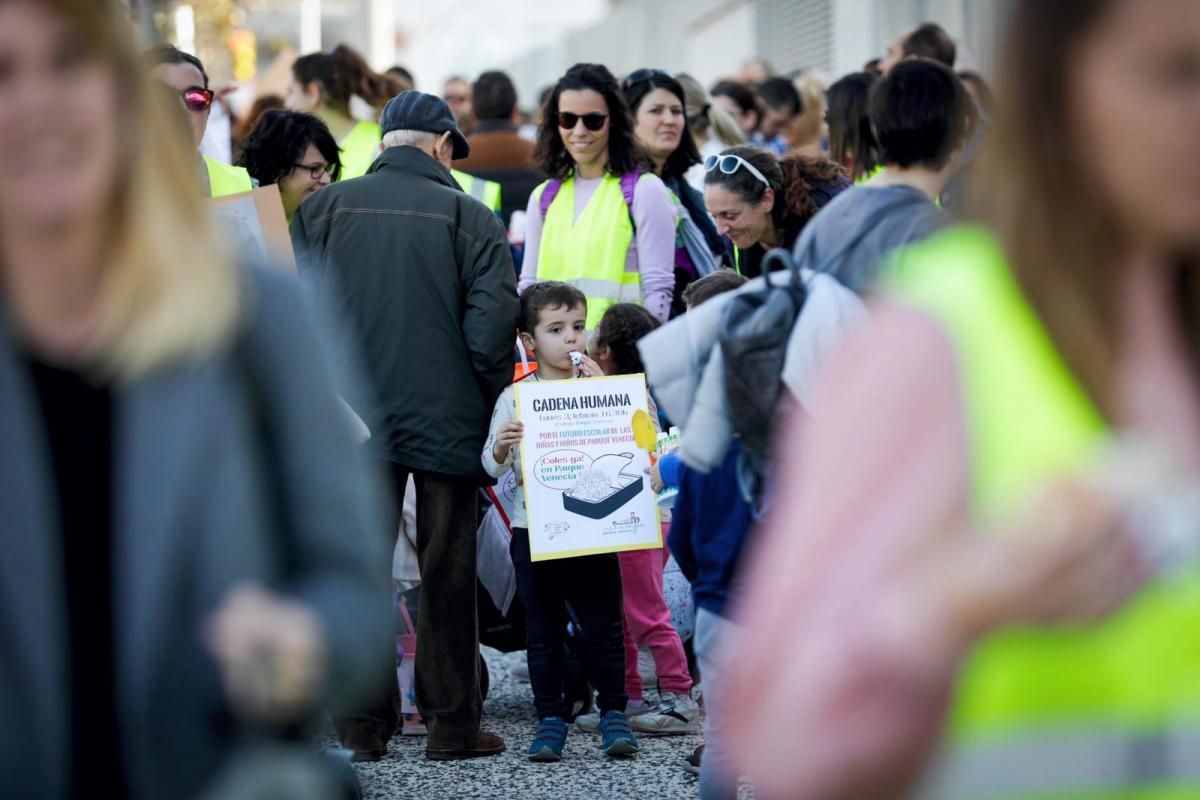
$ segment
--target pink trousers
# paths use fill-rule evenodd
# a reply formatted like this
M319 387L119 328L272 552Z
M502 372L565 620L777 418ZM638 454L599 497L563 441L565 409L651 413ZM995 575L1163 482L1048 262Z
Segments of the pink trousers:
M626 661L626 692L632 702L643 698L643 684L638 672L638 646L646 646L652 654L661 691L687 695L692 686L682 642L670 619L670 613L663 595L663 574L668 555L666 547L618 553L623 593Z

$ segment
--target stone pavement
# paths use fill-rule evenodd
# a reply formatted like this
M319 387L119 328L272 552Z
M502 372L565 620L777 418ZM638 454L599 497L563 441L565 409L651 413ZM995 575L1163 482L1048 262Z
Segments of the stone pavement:
M438 800L454 798L599 800L613 798L642 798L649 800L698 797L697 779L683 770L684 758L703 741L700 736L640 737L641 753L632 759L615 761L600 753L598 735L588 735L572 727L562 761L556 764L531 764L523 758L537 724L529 685L513 679L510 668L524 659L524 652L507 654L484 648L491 678L491 689L484 708L484 729L503 737L509 748L502 756L461 762L429 762L424 759L424 737L396 737L391 743L388 757L377 763L356 765L366 800Z

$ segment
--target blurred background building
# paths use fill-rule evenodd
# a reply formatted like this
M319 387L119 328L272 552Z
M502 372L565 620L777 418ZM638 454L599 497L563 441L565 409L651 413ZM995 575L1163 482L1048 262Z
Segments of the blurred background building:
M250 87L242 96L281 90L294 54L330 48L343 41L364 53L376 69L402 63L416 75L418 88L438 93L449 75L474 76L491 67L508 70L518 85L523 107L533 106L540 90L576 61L602 61L619 75L642 66L689 72L706 84L735 73L747 59L764 57L778 73L787 75L812 70L827 81L858 68L881 53L898 33L922 21L937 21L959 41L961 67L991 72L992 40L1001 25L1008 0L447 0L438 3L413 0L128 0L141 15L146 32L199 54L218 83L239 82Z

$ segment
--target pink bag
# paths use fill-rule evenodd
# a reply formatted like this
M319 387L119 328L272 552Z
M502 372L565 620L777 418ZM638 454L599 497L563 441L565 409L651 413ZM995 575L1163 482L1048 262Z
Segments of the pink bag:
M396 636L397 676L401 701L401 712L402 718L401 735L425 735L427 731L425 724L415 703L415 661L417 638L415 627L410 616L405 598L400 596L398 602L398 609L407 632Z

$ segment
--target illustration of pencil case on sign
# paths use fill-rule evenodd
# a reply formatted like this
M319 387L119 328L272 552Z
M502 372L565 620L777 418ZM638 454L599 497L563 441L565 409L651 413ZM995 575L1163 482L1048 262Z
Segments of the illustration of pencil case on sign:
M594 520L601 520L616 512L640 494L644 487L644 477L639 474L627 474L625 470L632 464L633 454L625 453L616 455L605 455L598 458L578 478L574 487L563 494L564 510Z

